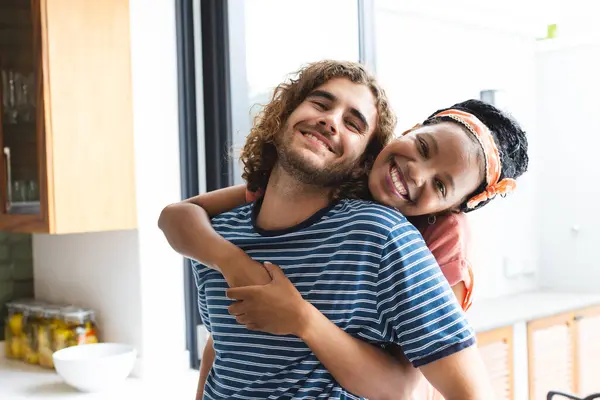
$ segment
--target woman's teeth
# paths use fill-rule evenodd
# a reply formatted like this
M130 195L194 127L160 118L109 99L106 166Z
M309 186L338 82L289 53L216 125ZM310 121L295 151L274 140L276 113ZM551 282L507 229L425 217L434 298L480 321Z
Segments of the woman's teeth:
M397 167L393 166L392 165L391 172L391 177L393 184L395 188L402 196L406 197L408 196L408 192L402 181L400 177L400 173Z
M323 142L318 138L310 133L305 133L304 136L312 140L320 145L326 149L330 151L332 151L331 150L328 145Z

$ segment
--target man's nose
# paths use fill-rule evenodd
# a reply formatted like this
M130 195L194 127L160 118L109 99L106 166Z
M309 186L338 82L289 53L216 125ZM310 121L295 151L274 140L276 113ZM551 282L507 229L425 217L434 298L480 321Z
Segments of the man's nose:
M339 132L339 126L341 118L340 112L332 111L322 116L319 120L319 124L327 130L330 134L334 135Z

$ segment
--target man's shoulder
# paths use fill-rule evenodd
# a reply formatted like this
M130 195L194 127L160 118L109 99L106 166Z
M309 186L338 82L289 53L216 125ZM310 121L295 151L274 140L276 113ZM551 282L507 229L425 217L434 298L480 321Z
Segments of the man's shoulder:
M246 219L251 220L253 207L254 203L249 203L239 206L229 211L219 214L212 218L213 223L220 221L225 222L229 220L233 220Z
M253 235L255 231L253 225L253 203L249 203L218 215L212 218L211 221L212 226L216 232L230 240L231 240L231 235L240 236Z
M358 217L369 215L373 218L381 220L389 220L392 225L406 221L406 217L396 210L390 207L372 201L351 199L350 199L340 201L340 212L353 212Z
M346 223L362 223L375 229L388 233L398 230L416 230L416 228L399 212L387 206L382 205L372 201L358 200L342 200L338 206L337 214L338 218L343 216Z

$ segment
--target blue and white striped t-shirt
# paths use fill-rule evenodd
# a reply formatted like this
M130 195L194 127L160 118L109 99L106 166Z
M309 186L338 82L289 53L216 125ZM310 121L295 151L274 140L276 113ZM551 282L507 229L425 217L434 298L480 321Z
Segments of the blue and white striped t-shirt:
M265 231L255 226L255 215L261 203L249 204L218 216L211 221L217 232L259 262L269 261L279 266L303 296L344 331L371 343L383 345L394 343L400 345L407 357L416 367L439 359L475 344L474 334L442 273L419 233L401 214L381 205L357 200L343 200L321 210L306 221L292 228L278 231ZM339 385L306 345L299 338L292 336L278 336L247 330L227 313L230 302L225 293L228 286L220 273L194 262L194 269L202 320L213 337L216 357L205 387L205 399L358 399Z

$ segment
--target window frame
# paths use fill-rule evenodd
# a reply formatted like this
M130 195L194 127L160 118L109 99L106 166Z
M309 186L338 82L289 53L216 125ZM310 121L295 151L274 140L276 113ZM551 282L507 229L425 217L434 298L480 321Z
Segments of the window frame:
M248 132L251 126L246 113L239 112L244 107L233 107L234 101L247 101L244 29L244 17L243 0L176 0L176 19L177 41L180 156L181 182L181 197L185 199L201 193L226 187L242 181L236 164L235 168L230 147L233 141L233 132ZM186 341L192 368L199 369L201 352L198 345L198 327L201 323L198 309L196 288L190 260L184 259L184 286L186 325ZM370 0L356 0L358 7L358 31L359 61L375 73L374 6Z

